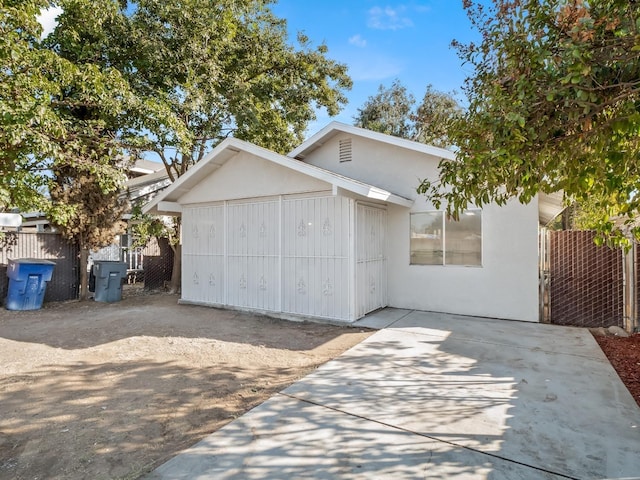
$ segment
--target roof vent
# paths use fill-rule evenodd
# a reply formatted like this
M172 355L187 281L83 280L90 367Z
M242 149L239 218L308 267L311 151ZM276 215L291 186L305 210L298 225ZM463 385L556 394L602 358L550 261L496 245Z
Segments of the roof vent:
M339 141L339 162L347 162L352 160L352 142L350 138L348 139L344 139Z

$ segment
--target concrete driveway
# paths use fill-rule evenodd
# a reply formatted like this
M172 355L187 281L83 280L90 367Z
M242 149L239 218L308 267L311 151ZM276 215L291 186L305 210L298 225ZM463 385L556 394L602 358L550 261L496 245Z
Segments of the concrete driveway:
M388 325L360 344L158 468L148 479L352 479L359 478L384 479L566 479L640 478L640 410L588 331L583 329L401 310L387 309L365 318L360 324L378 327Z

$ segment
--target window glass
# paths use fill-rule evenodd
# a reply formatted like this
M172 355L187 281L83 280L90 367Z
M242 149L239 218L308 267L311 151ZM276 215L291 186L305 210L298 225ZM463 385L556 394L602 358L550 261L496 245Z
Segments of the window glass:
M482 266L482 231L481 210L468 210L461 214L459 220L446 219L443 212L435 212L414 213L410 214L411 231L410 242L410 263L414 265L441 265Z
M418 265L443 265L443 212L428 212L424 213L411 213L410 263Z
M451 219L445 219L445 226L446 238L445 243L445 265L481 266L482 241L481 232L481 210L470 210L461 214L458 221Z

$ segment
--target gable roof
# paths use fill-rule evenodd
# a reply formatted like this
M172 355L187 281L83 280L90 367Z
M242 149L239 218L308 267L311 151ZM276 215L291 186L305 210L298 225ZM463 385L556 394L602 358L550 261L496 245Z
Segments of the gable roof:
M373 131L333 121L289 153L288 156L302 161L308 154L321 147L332 138L339 134L345 134L352 135L427 154L440 158L450 160L455 160L456 154L449 150ZM549 225L565 208L562 192L547 194L541 192L538 198L539 220L540 225Z
M226 139L170 186L159 194L142 209L146 213L167 214L174 215L180 210L176 208L169 208L170 204L176 202L202 180L215 171L240 152L245 152L278 165L291 169L300 173L328 183L335 187L348 191L367 198L383 201L406 207L413 206L413 201L378 187L364 183L274 152L244 141L231 137Z
M349 134L403 148L418 152L425 153L440 158L455 160L455 153L449 150L373 131L333 121L293 150L287 156L292 158L303 159L311 152L321 146L337 134Z

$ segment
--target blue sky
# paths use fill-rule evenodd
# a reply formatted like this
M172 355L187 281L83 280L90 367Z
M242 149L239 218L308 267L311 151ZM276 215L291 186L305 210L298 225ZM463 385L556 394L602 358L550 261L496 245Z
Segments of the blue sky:
M397 78L420 101L428 84L441 91L456 91L462 96L461 88L466 77L471 74L469 67L465 67L450 44L453 39L466 43L472 40L477 40L478 34L474 31L462 7L462 0L414 0L385 2L381 0L279 0L270 6L276 15L287 20L290 39L294 42L298 31L305 32L314 47L324 42L329 49L328 57L347 65L353 82L353 89L348 93L349 103L338 116L331 118L323 111L318 112L318 120L308 127L308 134L313 134L332 120L353 124L353 118L369 96L375 95L380 85L388 86ZM53 8L40 17L46 33L55 27L55 17L61 10Z
M325 112L319 112L318 120L308 128L311 135L332 120L352 124L358 108L362 106L368 97L374 95L381 84L388 86L397 78L420 101L428 84L441 91L457 90L460 95L464 80L472 71L465 67L450 44L453 39L467 43L478 38L462 7L462 0L427 0L385 3L378 0L324 0L309 2L302 0L280 0L271 7L276 15L287 20L290 38L294 40L297 32L302 31L309 37L313 45L326 44L329 50L328 56L347 65L354 85L348 95L349 103L337 117L329 118Z

